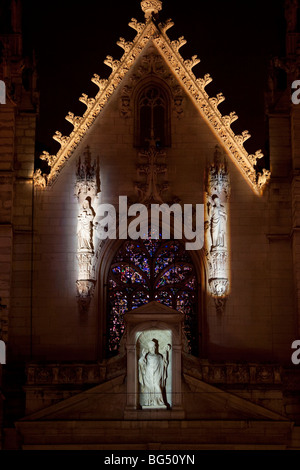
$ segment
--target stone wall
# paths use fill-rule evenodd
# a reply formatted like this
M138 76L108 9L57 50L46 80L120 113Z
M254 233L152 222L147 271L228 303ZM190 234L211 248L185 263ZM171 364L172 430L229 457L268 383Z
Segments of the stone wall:
M0 292L1 304L5 305L6 309L1 309L0 314L0 330L1 339L7 341L8 317L11 305L11 281L12 267L13 245L13 232L12 219L13 203L14 181L13 169L14 163L14 158L15 118L15 112L13 104L8 104L0 106L0 251L1 269Z
M32 258L32 219L33 183L32 179L34 168L36 114L26 113L19 113L17 117L15 142L16 142L15 180L14 191L14 210L13 214L14 236L13 267L13 300L11 320L11 327L14 333L12 338L11 346L14 356L22 358L30 356L30 327L31 305Z

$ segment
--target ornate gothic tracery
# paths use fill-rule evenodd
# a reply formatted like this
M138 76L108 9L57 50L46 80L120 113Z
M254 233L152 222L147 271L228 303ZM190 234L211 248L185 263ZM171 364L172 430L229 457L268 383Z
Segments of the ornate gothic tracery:
M154 85L149 85L141 90L137 100L136 125L136 145L143 147L147 146L153 137L156 141L157 146L162 147L170 146L170 120L168 114L169 106L167 97L163 89Z

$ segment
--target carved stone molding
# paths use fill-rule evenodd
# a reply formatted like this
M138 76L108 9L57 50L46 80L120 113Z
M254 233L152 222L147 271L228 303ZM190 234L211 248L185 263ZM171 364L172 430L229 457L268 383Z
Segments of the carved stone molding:
M90 198L92 205L100 190L99 170L97 161L92 159L91 153L89 147L87 147L84 152L83 159L79 158L77 164L76 180L74 193L80 203L85 199Z
M262 384L277 385L282 383L282 374L281 367L276 364L254 363L225 363L221 364L215 363L210 363L204 360L198 359L187 354L183 354L183 372L196 377L208 383L217 384L248 384L256 386Z
M93 292L95 286L95 282L94 281L85 280L81 280L77 281L77 283L79 296L86 298L91 296Z
M86 313L89 309L90 303L94 293L95 285L95 281L93 280L77 280L76 285L77 283L77 289L78 295L77 297L79 308L80 313L82 314Z
M214 247L213 246L209 252L209 265L211 272L215 274L216 279L222 279L222 276L224 276L226 272L226 268L228 261L228 254L227 249L222 249L222 250Z
M131 102L131 97L132 89L128 86L124 86L121 95L120 109L120 113L121 117L126 118L127 118L131 117L132 113Z
M221 154L220 149L216 147L214 155L214 159L207 170L205 198L205 251L209 270L208 277L209 291L214 299L217 312L219 314L224 312L225 307L230 288L229 281L229 266L228 243L228 205L231 191L229 175L225 158Z
M149 75L162 79L163 81L167 83L172 94L172 109L174 114L177 118L181 118L183 115L183 109L184 97L183 92L177 81L167 68L162 57L156 52L154 48L150 48L149 53L141 58L140 65L135 73L130 78L130 83L124 86L121 93L120 108L120 113L122 117L127 118L132 115L132 97L135 87Z
M106 378L114 377L126 372L126 362L123 357L118 356L100 364L96 362L94 363L29 363L26 367L27 386L67 384L95 384L104 382ZM210 363L204 360L198 359L188 354L183 354L183 359L182 364L183 372L200 379L208 383L240 384L261 385L259 384L280 385L283 380L281 367L276 364L254 363L237 363L231 362L219 364L217 363Z
M207 121L211 127L217 134L227 150L229 154L247 181L257 194L261 194L261 191L268 182L271 175L270 171L264 169L264 178L259 186L257 181L258 177L252 161L253 156L248 154L243 145L246 140L250 137L248 131L244 131L240 136L236 136L234 132L231 128L231 123L238 118L235 113L231 113L232 119L230 116L223 116L218 108L219 104L225 99L221 93L215 98L210 98L204 89L212 80L209 74L205 75L204 79L197 79L191 69L198 63L197 56L193 56L191 60L184 60L178 51L174 51L171 44L166 40L166 36L163 37L159 36L155 41L158 48L169 65L176 73L177 77L193 100L203 116ZM262 159L263 153L259 151L255 154Z
M160 176L166 174L167 170L167 166L164 162L167 153L161 149L156 149L155 142L151 142L149 148L140 152L139 153L139 157L146 160L146 162L138 165L138 174L145 177L145 182L137 182L135 186L139 196L139 203L163 203L162 195L169 187L167 180L160 180Z
M94 293L95 279L95 275L93 267L93 262L95 250L94 247L94 221L97 203L97 198L100 192L100 185L99 170L97 160L92 158L89 147L87 147L84 153L83 158L79 158L77 164L76 179L74 193L77 198L79 207L79 212L77 220L77 255L78 267L77 296L80 313L88 311L91 299Z
M80 279L88 279L93 277L92 269L93 261L93 257L94 253L92 252L86 252L80 251L77 253L77 257L79 268L79 275Z
M75 384L97 384L102 382L105 380L106 372L106 366L96 363L86 364L78 363L70 364L66 363L48 364L31 363L27 365L26 370L27 381L26 385L53 385L60 384L58 385L74 383Z
M45 188L47 185L47 175L42 173L41 169L37 169L34 174L33 177L34 186L37 187L41 188Z
M162 1L160 0L143 0L141 3L141 7L144 13L145 13L145 17L146 19L150 18L153 14L157 14L158 12L162 10Z
M228 293L229 283L228 279L216 278L218 279L210 279L209 281L210 289L213 295L217 297L217 298L221 298L225 297Z
M206 190L207 194L212 196L215 194L221 195L223 192L226 199L230 198L230 181L228 172L226 162L222 156L219 147L216 147L214 155L214 160L209 169L208 174Z

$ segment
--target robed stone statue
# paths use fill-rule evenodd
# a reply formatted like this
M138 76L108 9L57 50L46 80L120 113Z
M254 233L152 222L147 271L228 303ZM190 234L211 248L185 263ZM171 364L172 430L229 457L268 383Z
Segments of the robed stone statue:
M78 249L81 250L92 251L92 237L93 223L94 215L91 208L90 208L88 200L84 200L81 211L78 217L78 226L77 230L78 240Z
M142 400L142 406L156 407L158 408L167 406L166 395L166 383L168 374L169 354L171 347L169 344L163 356L158 351L158 341L154 339L148 343L148 349L143 348L141 356L138 363L139 373L139 381L141 386Z
M213 198L214 204L212 208L210 223L211 235L212 246L212 250L216 250L221 249L226 247L226 231L227 215L225 207L221 203L219 198L216 194Z

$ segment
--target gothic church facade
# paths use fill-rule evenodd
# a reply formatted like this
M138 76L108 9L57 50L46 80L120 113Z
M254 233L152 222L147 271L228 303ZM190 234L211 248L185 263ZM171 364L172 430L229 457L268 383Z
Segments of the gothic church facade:
M54 156L45 151L40 158L48 164L48 171L34 168L36 118L38 113L35 64L23 60L19 0L11 1L11 27L0 35L2 50L1 74L6 86L6 103L0 105L0 158L1 340L6 352L1 369L0 421L2 449L300 449L300 365L292 363L292 343L299 338L300 312L299 191L300 145L298 135L300 108L291 102L291 85L297 77L298 44L297 3L286 1L287 34L286 58L274 60L266 97L271 168L262 168L260 150L250 156L243 145L249 137L247 130L236 136L231 126L237 114L221 115L222 93L215 97L208 95L209 75L197 79L193 72L199 58L184 59L180 53L185 39L169 40L168 31L173 21L164 21L161 0L142 0L143 22L132 19L129 25L137 33L133 41L119 40L124 55L118 60L108 55L105 63L112 69L109 78L92 77L99 90L93 98L83 94L79 99L87 108L81 117L70 112L65 118L74 126L70 135L54 134L61 148ZM275 81L280 70L286 75L286 86L282 90ZM154 227L151 207L160 208Z

